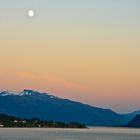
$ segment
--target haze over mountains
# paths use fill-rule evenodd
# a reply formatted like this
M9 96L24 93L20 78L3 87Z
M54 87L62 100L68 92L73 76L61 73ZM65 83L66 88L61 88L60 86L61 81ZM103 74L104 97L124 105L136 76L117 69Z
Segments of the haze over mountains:
M65 122L77 122L82 123L87 125L106 126L118 125L127 124L136 114L140 114L135 112L130 114L119 114L109 109L104 109L77 102L66 99L62 99L46 93L41 93L36 91L30 90L24 90L21 92L14 92L6 91L0 92L0 114L5 114L14 116L22 118L30 118L37 117L44 120L49 120Z

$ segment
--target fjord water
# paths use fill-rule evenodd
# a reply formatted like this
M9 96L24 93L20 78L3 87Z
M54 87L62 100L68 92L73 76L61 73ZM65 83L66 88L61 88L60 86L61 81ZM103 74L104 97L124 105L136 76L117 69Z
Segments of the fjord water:
M13 129L7 128L1 128L0 131L0 140L140 140L140 129L136 129L118 128L99 128L81 129L37 129L33 128L35 129L17 128L11 128Z

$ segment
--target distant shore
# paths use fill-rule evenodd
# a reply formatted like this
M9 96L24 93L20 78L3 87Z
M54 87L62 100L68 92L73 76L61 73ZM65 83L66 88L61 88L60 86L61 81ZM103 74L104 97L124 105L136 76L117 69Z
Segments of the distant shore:
M67 123L65 122L51 121L41 120L38 118L27 119L23 119L19 118L6 115L1 114L0 117L0 128L88 128L83 124L82 124L75 122L71 122Z

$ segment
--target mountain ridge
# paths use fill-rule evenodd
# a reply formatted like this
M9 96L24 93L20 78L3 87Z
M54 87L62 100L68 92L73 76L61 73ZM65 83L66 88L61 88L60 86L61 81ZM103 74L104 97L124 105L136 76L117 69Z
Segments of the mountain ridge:
M122 115L115 112L109 109L105 109L96 107L67 99L63 99L49 94L27 89L26 89L21 92L12 92L6 91L0 92L0 113L3 114L12 115L17 117L26 118L30 118L37 117L42 119L58 121L69 122L76 122L88 125L107 126L125 124L130 120L132 116L128 117L126 115Z

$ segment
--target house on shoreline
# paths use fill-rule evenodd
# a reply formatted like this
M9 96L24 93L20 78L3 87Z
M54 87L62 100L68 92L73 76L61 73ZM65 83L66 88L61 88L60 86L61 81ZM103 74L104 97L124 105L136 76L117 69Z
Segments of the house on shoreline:
M0 128L3 128L5 126L1 124L0 123Z

